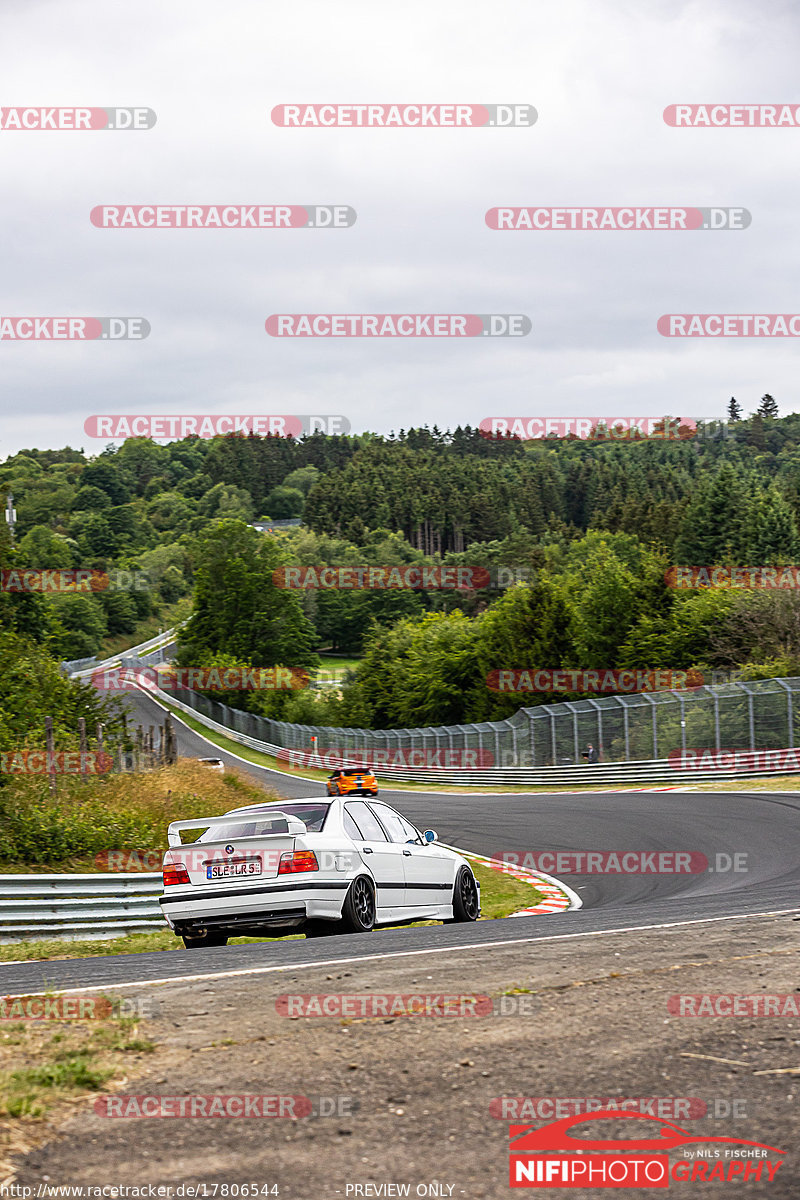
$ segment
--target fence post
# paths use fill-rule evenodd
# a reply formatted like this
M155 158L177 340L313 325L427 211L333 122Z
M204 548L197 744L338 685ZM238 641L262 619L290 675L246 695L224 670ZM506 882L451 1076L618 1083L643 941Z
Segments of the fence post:
M656 703L648 693L642 692L642 697L647 700L651 707L652 717L653 758L654 761L658 758L657 750L657 733L656 710Z
M716 749L718 753L721 749L721 736L720 725L719 702L719 698L715 692L712 692L712 697L714 704L715 734Z
M576 765L579 765L580 761L578 726L578 715L573 703L569 702L564 702L567 709L572 713L573 725L574 756Z
M794 749L793 721L793 703L791 690L784 680L780 679L774 680L785 689L787 704L787 717L788 735L787 748Z
M750 749L755 751L754 705L753 707L753 693L743 684L738 684L737 686L743 687L746 692L748 699L748 716L750 740Z
M686 731L685 708L684 700L682 696L678 694L677 697L680 707L681 741L682 751L685 757L686 747Z
M81 768L81 779L84 784L87 780L87 769L86 760L88 752L88 747L86 731L86 723L85 718L81 717L78 720L79 745Z
M51 793L57 794L57 784L55 772L55 757L53 727L52 717L45 716L45 733L49 780L49 788Z
M623 711L623 721L625 748L625 761L630 761L629 721L628 716L628 708L619 695L614 697L622 707Z
M589 697L588 702L594 709L596 714L596 743L598 755L598 763L602 758L603 747L602 744L602 711L598 703L593 699Z

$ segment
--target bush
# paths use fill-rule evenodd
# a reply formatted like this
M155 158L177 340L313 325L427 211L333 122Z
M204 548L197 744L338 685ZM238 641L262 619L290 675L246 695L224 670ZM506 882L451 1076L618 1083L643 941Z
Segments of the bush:
M167 824L175 820L214 815L248 803L272 800L275 796L229 772L223 776L190 762L185 762L143 773L113 775L84 784L78 777L59 777L57 795L50 794L47 779L13 777L0 794L0 860L8 864L56 865L107 850L167 850Z

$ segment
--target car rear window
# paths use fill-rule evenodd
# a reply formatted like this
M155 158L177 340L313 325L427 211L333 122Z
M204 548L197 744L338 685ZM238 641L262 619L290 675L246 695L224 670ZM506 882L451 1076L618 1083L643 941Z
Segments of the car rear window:
M375 816L363 801L352 801L345 806L345 811L350 814L357 825L363 840L368 841L376 841L387 842L387 837Z
M296 817L305 823L308 832L318 832L322 830L331 805L322 801L311 803L289 803L276 807L274 816L266 811L250 814L244 814L237 820L233 818L230 825L211 827L199 837L198 841L217 841L280 833L288 833L288 824L282 814Z
M288 833L288 824L284 817L273 818L254 818L233 823L229 825L214 825L208 828L197 840L201 842L216 841L226 841L257 836Z
M309 832L320 832L324 827L330 808L330 803L322 801L309 803L288 803L280 805L280 811L295 816L305 823Z

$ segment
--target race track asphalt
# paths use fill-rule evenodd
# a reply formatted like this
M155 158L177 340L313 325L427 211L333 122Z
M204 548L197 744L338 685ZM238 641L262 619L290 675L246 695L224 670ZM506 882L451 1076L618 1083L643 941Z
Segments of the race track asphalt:
M184 950L86 959L0 965L0 988L6 994L79 987L116 986L142 981L255 970L294 969L307 964L439 951L451 947L531 942L557 937L581 939L600 932L800 910L800 859L797 849L800 826L800 795L784 793L623 792L475 795L382 790L381 795L419 827L432 827L446 843L487 855L580 851L701 852L710 865L697 874L574 874L541 864L582 896L583 909L541 917L520 917L468 925L424 927L320 939L262 943L189 951ZM184 725L176 722L179 755L190 757L217 756L288 798L322 796L324 786L250 764L212 746ZM163 711L148 697L136 692L126 694L132 720L147 725L163 722Z

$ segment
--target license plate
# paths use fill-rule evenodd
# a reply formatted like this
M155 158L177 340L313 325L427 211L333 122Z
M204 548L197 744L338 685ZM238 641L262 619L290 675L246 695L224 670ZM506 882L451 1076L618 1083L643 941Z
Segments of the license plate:
M206 864L207 880L244 876L258 875L262 874L262 864L260 859L255 858L222 861Z

